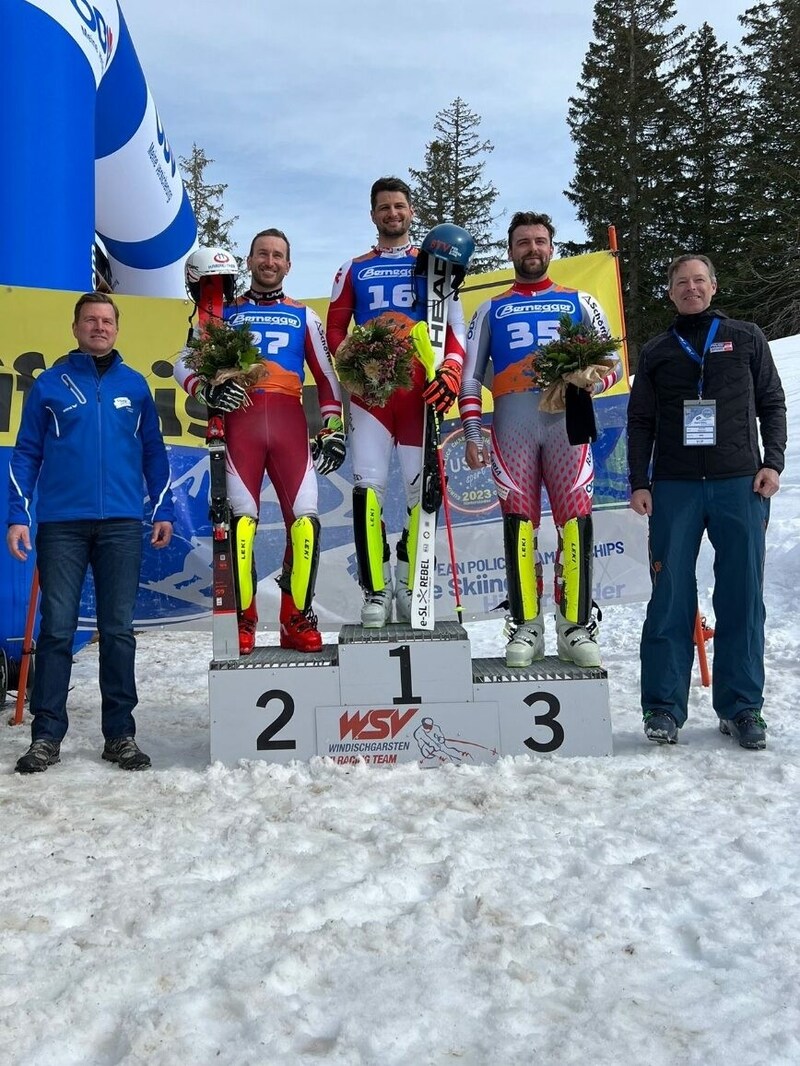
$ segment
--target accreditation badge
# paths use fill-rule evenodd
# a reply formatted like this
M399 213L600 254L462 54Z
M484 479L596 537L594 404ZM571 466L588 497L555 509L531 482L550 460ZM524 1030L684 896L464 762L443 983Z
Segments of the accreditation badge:
M687 446L708 446L716 444L716 400L685 400L683 416L684 439L683 443Z

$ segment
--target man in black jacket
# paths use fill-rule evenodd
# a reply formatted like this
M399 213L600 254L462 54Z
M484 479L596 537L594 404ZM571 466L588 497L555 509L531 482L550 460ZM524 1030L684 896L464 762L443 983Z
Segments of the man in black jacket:
M713 701L722 733L734 736L744 748L765 748L765 723L762 717L764 674L764 636L763 573L769 498L778 491L786 442L785 396L764 334L753 324L732 319L709 307L717 287L713 264L705 255L681 255L669 265L668 294L678 313L671 328L642 347L628 410L628 444L631 505L635 512L648 516L652 590L641 640L641 690L645 735L659 743L674 743L686 719L693 655L693 631L697 610L696 561L704 529L715 551L713 604L715 617ZM765 454L759 449L759 426Z

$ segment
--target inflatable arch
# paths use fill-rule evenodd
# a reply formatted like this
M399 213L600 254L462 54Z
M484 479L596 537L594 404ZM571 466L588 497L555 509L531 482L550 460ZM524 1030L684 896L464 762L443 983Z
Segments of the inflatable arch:
M107 253L110 288L118 295L184 297L183 261L196 242L196 222L177 165L144 76L118 0L3 0L0 40L0 129L5 150L0 176L0 281L6 294L13 288L33 290L64 290L72 294L94 288L93 263L96 235L102 240ZM34 563L19 565L4 549L0 553L0 648L13 660L19 657ZM19 356L19 349L0 352L0 409L3 422L2 470L6 472L16 427L8 414L17 412L24 383L15 364L28 357L24 377L42 368L31 351ZM66 340L74 296L64 297L64 316L58 320ZM28 293L40 307L46 294Z
M0 281L7 285L82 291L92 288L92 251L96 232L107 249L114 292L139 295L184 296L183 261L196 240L196 223L177 165L140 66L119 4L114 0L3 0L3 27L0 59L3 141L8 153L0 176L3 250Z

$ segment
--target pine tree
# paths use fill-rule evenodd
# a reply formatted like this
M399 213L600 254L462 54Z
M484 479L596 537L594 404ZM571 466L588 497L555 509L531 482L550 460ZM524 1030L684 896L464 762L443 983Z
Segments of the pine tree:
M699 30L689 36L684 63L679 71L682 81L680 88L683 115L679 130L675 131L682 147L683 174L677 216L679 223L680 251L696 251L719 257L730 231L737 207L733 204L738 186L737 176L742 164L742 142L748 123L746 96L734 58L725 43L719 43L711 26L705 22Z
M495 148L488 139L481 141L477 131L482 119L458 96L450 105L437 113L434 123L435 138L426 146L424 166L420 171L409 167L415 216L411 236L418 241L434 226L443 222L451 222L466 229L475 240L476 250L472 269L478 271L494 270L505 264L505 243L493 238L492 230L495 219L491 211L499 194L492 183L484 180L485 156Z
M721 304L734 318L741 314L734 291L734 278L744 249L742 230L739 221L743 206L739 196L743 159L743 150L748 128L747 96L742 86L739 65L726 43L719 43L711 25L704 23L688 40L684 62L678 72L680 79L681 122L675 134L681 145L682 172L679 194L674 205L675 240L669 255L693 251L711 256L717 270Z
M179 163L188 197L194 211L197 224L199 245L206 247L220 247L234 252L231 230L238 216L223 221L223 195L228 186L224 183L211 184L205 181L205 169L216 161L208 158L204 150L194 143L189 157L180 157ZM241 270L242 260L237 255L237 262Z
M744 162L740 172L738 199L741 210L738 224L745 242L734 290L744 317L750 317L765 329L768 337L779 337L800 332L800 207L797 172L800 151L800 7L795 0L774 0L756 4L739 17L745 29L741 52L750 99L750 132L745 145Z
M565 244L567 252L606 249L608 223L616 226L621 257L629 349L634 357L640 343L663 325L669 314L663 297L664 249L674 247L675 236L670 223L681 177L680 146L674 134L680 119L675 72L684 58L685 26L667 27L675 14L674 0L596 0L593 27L594 38L586 54L576 96L570 98L568 122L576 148L576 173L566 192L588 234L586 245Z

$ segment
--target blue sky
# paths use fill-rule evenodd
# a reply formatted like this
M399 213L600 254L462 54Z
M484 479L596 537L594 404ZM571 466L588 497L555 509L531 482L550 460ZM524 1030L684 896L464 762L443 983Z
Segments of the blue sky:
M296 297L326 296L338 265L370 247L375 234L369 218L369 187L376 176L393 173L407 180L409 166L421 167L436 113L459 95L483 118L479 132L495 144L484 171L500 193L496 206L506 219L518 208L549 211L562 239L580 239L583 233L563 192L573 174L573 148L566 123L567 101L575 89L592 29L592 0L498 0L494 2L419 0L390 5L354 0L333 4L315 0L277 5L257 0L168 0L168 25L165 0L120 0L139 58L174 151L187 156L196 141L216 163L206 171L209 182L226 182L225 217L240 216L234 230L239 254L246 252L252 233L271 225L284 229L292 241L293 266L285 288ZM741 38L737 16L751 0L678 0L678 19L691 30L708 20L721 40L734 44Z

